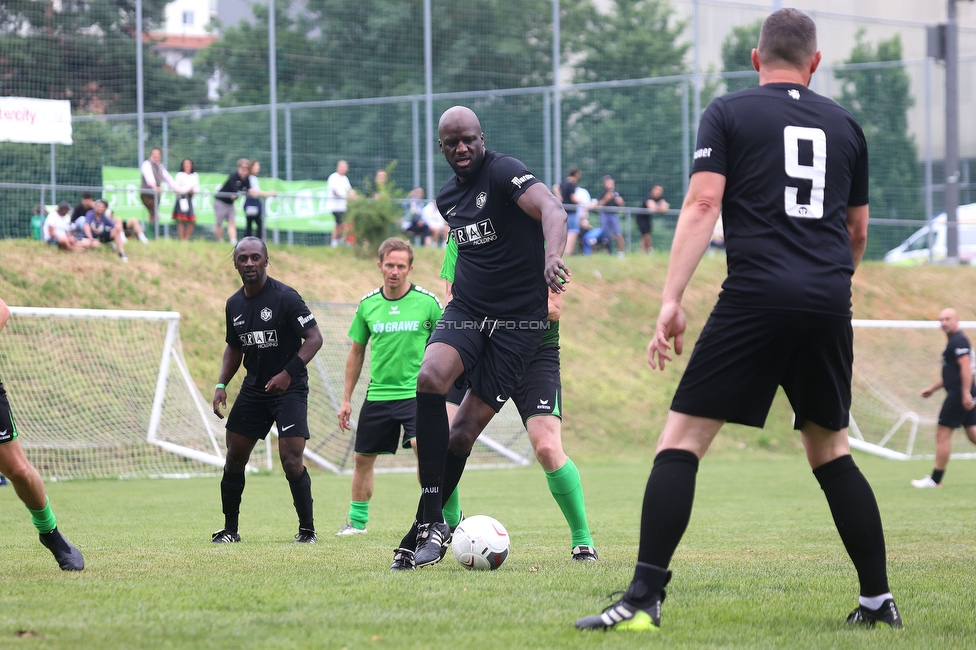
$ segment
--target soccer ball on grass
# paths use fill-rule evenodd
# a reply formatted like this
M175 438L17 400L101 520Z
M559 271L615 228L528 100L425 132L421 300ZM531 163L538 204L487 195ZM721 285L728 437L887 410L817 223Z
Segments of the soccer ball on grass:
M452 551L459 563L469 569L478 570L494 570L501 566L509 554L510 543L507 531L503 525L493 518L485 515L476 515L466 518L460 522L453 534Z

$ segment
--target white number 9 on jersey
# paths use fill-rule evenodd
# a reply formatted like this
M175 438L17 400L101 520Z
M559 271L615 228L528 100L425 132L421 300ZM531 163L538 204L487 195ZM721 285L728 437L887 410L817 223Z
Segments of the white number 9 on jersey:
M798 187L786 186L784 198L786 214L790 217L819 219L823 217L824 209L824 196L826 165L826 136L823 130L816 128L788 126L784 128L785 173L792 178L809 180L812 184L808 205L798 203ZM799 141L811 142L812 146L812 164L801 164L799 158Z

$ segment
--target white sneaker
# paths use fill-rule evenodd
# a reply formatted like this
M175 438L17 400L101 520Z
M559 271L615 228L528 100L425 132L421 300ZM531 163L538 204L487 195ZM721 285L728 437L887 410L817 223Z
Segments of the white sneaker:
M138 237L139 241L143 243L143 244L147 244L150 242L144 233L139 233L137 237Z
M936 488L941 487L941 483L935 483L931 476L927 476L921 479L910 480L911 485L916 488Z
M119 256L120 260L124 263L126 263L129 261L127 257L124 253L120 253Z
M336 534L336 536L341 536L362 534L366 534L367 532L366 528L359 529L352 525L351 523L347 522L342 526Z
M128 240L128 239L124 232L121 235L121 240L123 244L127 242Z

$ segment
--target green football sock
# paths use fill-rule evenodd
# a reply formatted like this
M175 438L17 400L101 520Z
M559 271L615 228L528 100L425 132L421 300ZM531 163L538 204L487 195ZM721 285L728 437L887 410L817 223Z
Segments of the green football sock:
M356 528L361 530L365 529L369 518L369 501L358 502L356 501L351 501L350 504L349 515L348 515L350 523Z
M545 472L549 489L568 523L570 528L573 548L581 543L592 547L593 543L586 517L584 498L579 472L572 460L568 458L566 463L561 467L551 472Z
M36 510L28 508L31 514L33 524L40 534L45 534L51 532L56 526L56 518L49 504L49 499L46 498L45 506L41 509Z
M456 488L452 493L448 499L443 505L442 512L444 520L452 529L457 526L461 518L461 512L459 494L459 489Z

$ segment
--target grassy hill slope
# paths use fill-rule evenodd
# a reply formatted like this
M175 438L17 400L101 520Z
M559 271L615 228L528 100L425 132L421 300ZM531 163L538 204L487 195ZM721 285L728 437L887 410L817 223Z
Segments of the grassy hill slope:
M648 257L632 256L622 260L604 255L568 258L574 277L566 298L561 329L566 447L575 455L596 458L653 453L654 443L668 410L673 390L725 276L725 257L705 257L683 300L690 325L684 355L663 373L649 369L645 349L653 331L668 259L664 254ZM182 313L181 336L189 368L198 386L208 397L218 371L223 347L223 303L240 285L228 246L204 242L155 241L145 246L136 242L128 244L129 264L122 264L108 249L82 254L64 254L30 240L1 240L0 245L0 296L10 305L127 309L172 310ZM878 263L865 263L855 276L855 318L935 319L942 306L956 306L965 320L976 316L967 287L976 284L976 267L891 267ZM269 274L295 287L307 301L355 302L381 280L375 259L358 259L350 249L271 246ZM731 426L716 442L716 448L798 450L798 437L790 433L790 410L780 395L764 431ZM443 296L443 282L438 277L442 251L419 250L411 280Z

